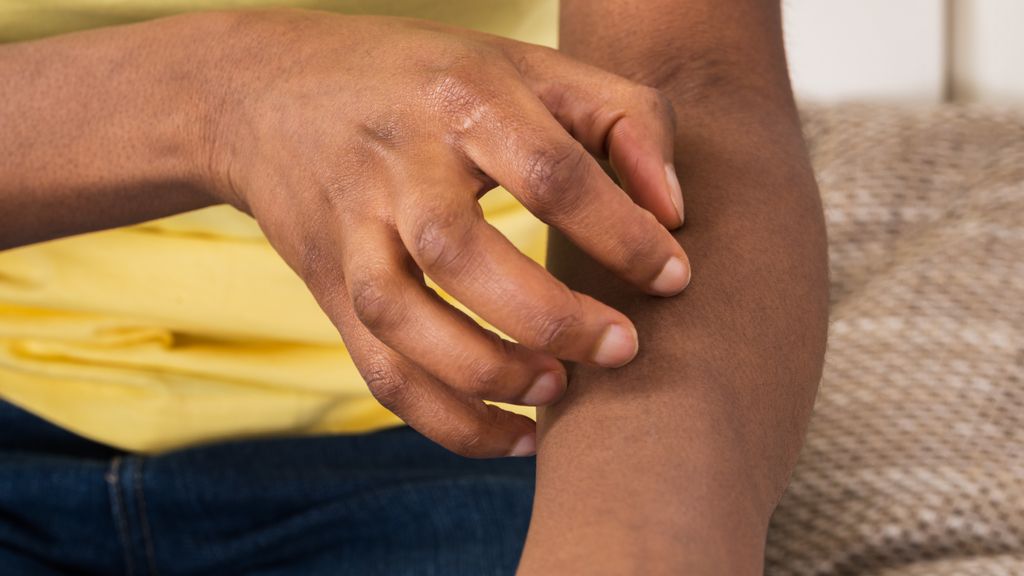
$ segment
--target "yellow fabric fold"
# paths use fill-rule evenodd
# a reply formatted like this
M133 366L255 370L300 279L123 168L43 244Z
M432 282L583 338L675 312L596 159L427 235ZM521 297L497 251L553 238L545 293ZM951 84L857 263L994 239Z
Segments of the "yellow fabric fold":
M287 434L353 433L395 425L400 421L377 404L367 390L336 331L301 282L272 249L253 220L229 207L218 206L161 220L0 252L0 396L85 437L134 451L156 452L224 439ZM469 1L435 2L418 0L342 1L258 1L0 0L0 41L21 40L78 29L128 22L191 10L291 5L350 13L374 13L428 18L549 46L556 44L556 0ZM546 229L500 188L481 199L486 217L530 257L543 263Z

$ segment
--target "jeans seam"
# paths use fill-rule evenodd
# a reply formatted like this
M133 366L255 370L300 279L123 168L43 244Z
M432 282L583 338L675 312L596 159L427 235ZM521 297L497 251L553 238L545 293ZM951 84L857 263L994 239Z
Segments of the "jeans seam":
M146 508L145 496L143 488L143 470L144 459L139 457L133 471L134 481L134 489L142 533L143 542L147 560L152 576L158 576L157 564L155 552L155 544L153 539Z
M122 459L119 455L111 460L111 466L105 477L108 486L111 499L112 515L114 519L122 549L126 575L134 576L134 568L131 556L131 541L127 523L126 515L119 477Z

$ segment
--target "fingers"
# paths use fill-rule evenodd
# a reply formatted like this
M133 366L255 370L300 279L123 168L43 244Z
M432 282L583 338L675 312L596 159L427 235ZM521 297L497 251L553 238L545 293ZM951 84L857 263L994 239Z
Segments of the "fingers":
M421 269L443 288L483 318L530 349L546 351L560 358L612 367L626 364L637 352L636 330L626 316L587 296L571 291L541 266L521 253L499 232L483 219L480 207L471 194L444 194L450 171L442 162L435 162L433 172L425 169L397 187L403 191L397 197L396 224L404 244ZM667 233L652 220L649 225Z
M683 250L669 232L646 210L640 207L618 188L580 144L571 138L536 98L527 93L516 94L509 91L514 110L496 110L501 131L478 132L464 143L467 155L483 171L506 188L540 219L557 228L597 261L631 283L652 294L667 296L681 292L690 280L689 262Z
M377 339L359 320L353 308L336 249L337 243L325 236L319 243L307 244L301 255L290 249L282 249L282 254L303 277L318 303L339 331L355 364L374 396L382 405L425 436L456 453L469 457L526 456L535 452L535 424L531 419L501 409L465 395L447 386ZM297 242L280 245L298 247ZM301 265L295 256L308 263ZM286 236L275 236L281 242Z
M479 326L470 318L445 302L425 286L418 268L414 265L396 232L371 219L353 218L344 224L344 275L355 314L363 325L379 340L442 382L470 397L532 405L548 404L560 398L566 387L566 374L561 364L553 357L504 340Z
M478 458L533 455L536 449L535 423L527 417L509 412L456 392L414 365L408 360L376 339L359 321L346 299L334 299L328 314L339 328L350 354L373 395L381 404L423 435L457 454ZM345 288L343 284L337 288L343 292Z
M655 89L635 83L596 67L581 63L556 51L543 48L517 45L519 57L514 59L524 80L559 122L594 155L609 159L624 188L636 202L653 213L666 227L675 228L682 225L684 215L682 194L674 166L675 115L671 102Z
M646 128L632 117L626 116L615 122L609 130L606 140L608 144L608 157L612 167L622 183L624 189L637 203L652 212L662 224L671 229L682 227L685 217L683 196L671 152L660 155L652 149L658 137L653 133L664 131Z

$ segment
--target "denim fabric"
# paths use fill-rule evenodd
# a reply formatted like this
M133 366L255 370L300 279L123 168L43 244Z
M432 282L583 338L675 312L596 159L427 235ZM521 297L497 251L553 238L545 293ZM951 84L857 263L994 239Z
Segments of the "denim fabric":
M245 441L206 446L150 457L127 454L80 438L0 401L0 571L1 575L103 574L135 576L166 575L410 575L475 576L513 574L524 541L533 496L535 459L468 460L446 452L407 427L367 435Z

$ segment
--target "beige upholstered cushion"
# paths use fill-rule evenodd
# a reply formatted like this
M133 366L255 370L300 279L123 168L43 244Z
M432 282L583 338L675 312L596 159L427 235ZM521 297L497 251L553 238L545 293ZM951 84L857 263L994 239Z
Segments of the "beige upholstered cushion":
M807 442L788 492L773 519L768 548L768 574L841 574L920 575L987 574L1024 575L1024 111L949 106L918 109L847 106L804 110L805 126L824 199L830 236L832 287L831 335L825 372Z

